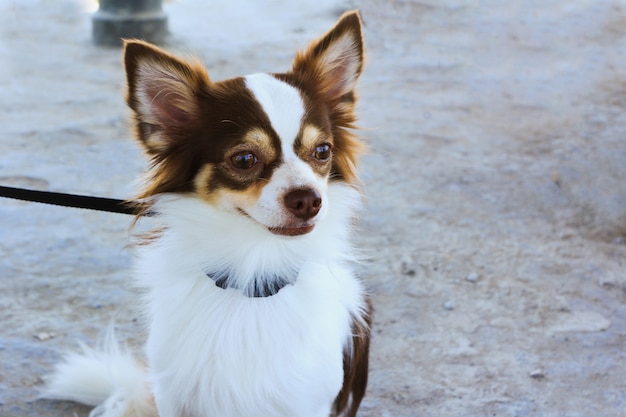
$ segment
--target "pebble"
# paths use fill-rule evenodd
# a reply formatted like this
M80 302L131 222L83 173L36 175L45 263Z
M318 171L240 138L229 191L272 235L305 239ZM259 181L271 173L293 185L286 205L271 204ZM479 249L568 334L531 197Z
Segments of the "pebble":
M42 332L40 332L34 336L37 340L42 341L46 341L54 337L55 335L54 333Z
M467 274L466 280L473 283L477 281L479 276L478 275L476 272L471 272L468 276Z
M540 368L534 370L529 374L531 378L536 379L542 379L546 376L545 375L544 371Z
M449 300L445 302L444 301L443 308L446 310L454 310L456 306L455 302L451 300Z
M599 286L603 287L604 288L610 289L616 286L614 281L610 278L599 278L597 282Z
M401 264L401 272L403 275L410 276L414 276L416 273L415 269L409 262L403 261Z
M397 393L394 393L392 396L393 400L397 403L399 404L403 404L405 400L405 396L401 394Z

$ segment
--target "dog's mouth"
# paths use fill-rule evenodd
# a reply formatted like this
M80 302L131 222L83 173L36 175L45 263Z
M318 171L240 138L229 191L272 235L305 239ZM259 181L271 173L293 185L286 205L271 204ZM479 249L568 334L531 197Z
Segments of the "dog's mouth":
M268 227L269 231L274 234L284 236L298 236L306 234L310 232L314 229L314 225L303 225L305 226L291 227Z
M273 234L281 236L299 236L307 234L311 232L315 228L315 224L308 224L303 224L291 226L282 226L272 227L264 225L267 229L269 231ZM238 208L239 213L253 220L262 225L263 224L257 221L244 210L240 208Z

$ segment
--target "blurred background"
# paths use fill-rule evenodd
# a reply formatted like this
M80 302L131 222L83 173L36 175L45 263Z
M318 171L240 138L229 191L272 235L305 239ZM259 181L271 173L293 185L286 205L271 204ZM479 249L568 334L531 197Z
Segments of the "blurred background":
M572 416L625 416L626 387L626 3L622 0L519 1L405 0L228 1L174 0L162 2L168 30L163 46L179 55L200 57L214 80L257 72L280 72L289 68L295 51L325 32L346 9L361 9L367 52L367 66L360 83L361 135L370 148L361 165L366 202L357 243L367 258L360 271L373 296L376 311L369 388L359 416ZM130 135L120 47L96 45L91 35L98 2L83 0L0 0L0 185L130 199L147 162ZM139 352L145 335L130 286L132 252L128 247L131 217L0 199L0 416L85 416L90 409L72 403L37 400L37 389L63 351L76 349L77 341L94 344L112 319L122 339Z

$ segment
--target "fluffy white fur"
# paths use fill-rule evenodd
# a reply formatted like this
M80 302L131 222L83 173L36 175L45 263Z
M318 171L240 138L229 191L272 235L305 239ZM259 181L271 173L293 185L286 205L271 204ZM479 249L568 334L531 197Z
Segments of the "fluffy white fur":
M151 415L150 395L146 393L146 379L153 390L160 417L196 416L209 417L328 417L334 399L341 388L343 375L342 354L351 341L351 318L361 314L364 291L350 269L355 257L348 243L353 216L360 203L359 193L347 185L335 183L329 186L327 200L330 210L311 233L295 238L275 235L250 218L218 209L194 197L167 195L159 198L154 207L160 214L155 220L166 228L161 239L146 246L140 246L136 271L140 287L145 288L144 299L150 332L146 351L150 368L147 378L130 357L111 343L102 353L88 349L70 356L60 365L45 397L70 399L90 404L101 404L91 415L101 417L138 416ZM271 297L249 298L235 288L218 288L205 271L226 269L243 284L260 273L292 276L295 281Z
M97 407L91 411L90 417L135 417L155 415L151 392L146 371L126 349L121 348L115 337L112 326L111 326L102 345L99 350L93 349L81 344L82 353L72 353L66 356L64 361L56 365L54 372L48 380L45 388L42 393L43 398L69 400Z

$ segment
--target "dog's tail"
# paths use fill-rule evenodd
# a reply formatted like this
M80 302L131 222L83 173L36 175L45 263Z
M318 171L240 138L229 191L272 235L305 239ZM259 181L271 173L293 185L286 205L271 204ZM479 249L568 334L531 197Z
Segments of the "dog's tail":
M102 348L97 350L82 345L82 352L68 354L62 363L57 364L52 375L47 378L46 385L41 394L42 398L73 401L97 407L90 412L90 417L152 417L157 416L152 393L145 368L139 364L125 348L121 348L115 337L114 332L110 330L107 334Z

